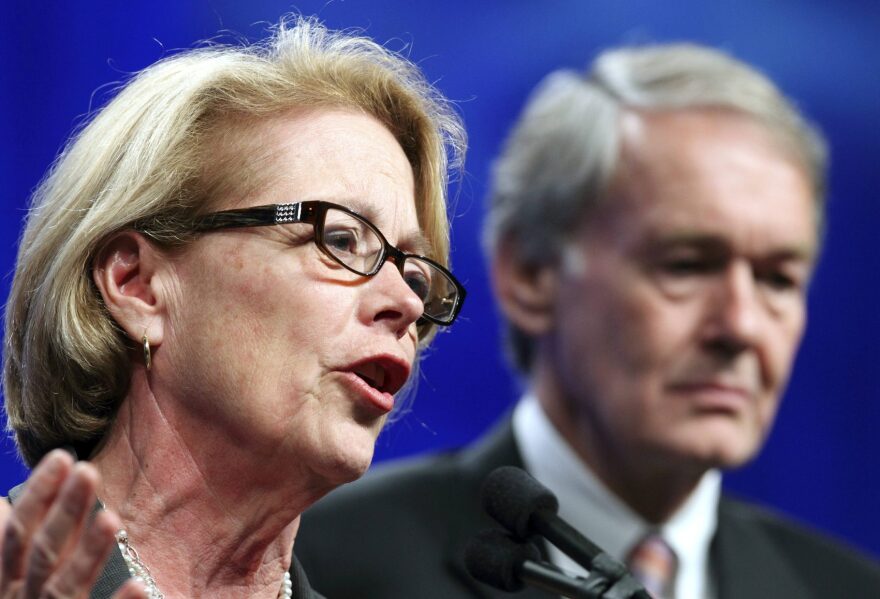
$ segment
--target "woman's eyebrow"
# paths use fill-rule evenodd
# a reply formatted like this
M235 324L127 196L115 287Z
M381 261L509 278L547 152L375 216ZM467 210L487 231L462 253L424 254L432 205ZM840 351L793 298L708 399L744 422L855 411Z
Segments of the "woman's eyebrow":
M428 255L432 248L431 243L422 231L417 230L410 233L401 235L393 245L406 252L421 255ZM388 237L388 232L380 223L381 219L380 215L381 209L354 198L342 200L335 200L335 202L355 212L366 219L379 229L384 236Z
M398 241L397 247L409 253L427 256L431 249L431 244L423 232L419 231L402 236Z

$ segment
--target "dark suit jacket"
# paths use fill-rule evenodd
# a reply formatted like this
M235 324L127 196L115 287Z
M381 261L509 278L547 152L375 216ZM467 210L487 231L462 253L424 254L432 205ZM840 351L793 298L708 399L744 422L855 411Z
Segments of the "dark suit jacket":
M90 599L110 599L115 592L130 578L130 573L122 555L118 548L114 547L106 565L90 594ZM300 564L294 559L291 565L290 572L293 592L292 599L325 599L312 590Z
M104 568L90 594L90 599L109 599L131 576L121 552L118 547L114 546ZM324 599L324 597L313 591L300 564L294 556L291 564L290 573L293 591L292 599ZM15 487L9 491L8 499L13 504L20 495L23 488L23 484ZM100 504L95 508L100 510Z
M499 465L523 466L508 419L475 447L454 453L408 461L398 466L379 468L361 481L336 490L304 514L294 549L308 572L315 588L331 599L426 599L493 598L548 599L554 596L531 588L513 595L493 589L470 578L463 565L463 547L476 532L495 525L480 509L479 490L484 477ZM718 529L711 550L711 561L720 599L880 598L880 566L812 532L758 508L725 497L719 507Z

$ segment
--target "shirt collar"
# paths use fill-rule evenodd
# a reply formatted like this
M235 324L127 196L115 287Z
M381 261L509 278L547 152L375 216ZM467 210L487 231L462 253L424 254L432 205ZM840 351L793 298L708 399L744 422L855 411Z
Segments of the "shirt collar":
M616 559L623 561L633 545L653 528L611 492L576 454L551 423L533 395L528 394L517 405L513 414L513 432L527 470L558 497L560 506L559 515ZM698 486L685 503L659 530L678 557L677 596L706 596L709 588L709 547L717 525L717 507L720 496L721 473L713 469L704 475ZM551 546L550 557L559 566L570 571L582 573L583 569Z

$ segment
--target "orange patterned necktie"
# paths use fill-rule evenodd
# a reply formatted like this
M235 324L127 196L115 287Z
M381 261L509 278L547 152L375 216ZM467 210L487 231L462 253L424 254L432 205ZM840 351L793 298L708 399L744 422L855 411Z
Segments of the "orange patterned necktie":
M654 599L674 599L674 585L677 566L677 558L674 552L664 540L657 533L649 533L631 549L627 559L627 564L631 572L643 585Z

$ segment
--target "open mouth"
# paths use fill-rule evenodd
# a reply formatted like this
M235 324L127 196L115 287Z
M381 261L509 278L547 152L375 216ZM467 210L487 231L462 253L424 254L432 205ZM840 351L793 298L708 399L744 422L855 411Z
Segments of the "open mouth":
M356 375L363 380L371 387L381 392L393 395L404 385L409 374L409 366L395 359L388 357L378 357L365 360L354 365L350 370Z
M384 392L385 373L384 369L373 361L362 365L355 369L354 373L372 387Z

